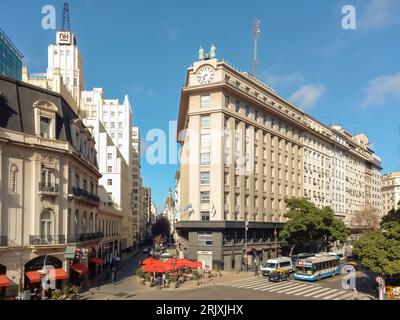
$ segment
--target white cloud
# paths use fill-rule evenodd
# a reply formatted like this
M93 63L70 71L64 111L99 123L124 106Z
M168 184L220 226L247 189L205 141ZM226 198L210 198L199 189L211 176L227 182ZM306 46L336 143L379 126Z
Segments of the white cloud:
M384 104L387 100L387 99L391 97L400 98L400 73L392 75L386 75L378 77L369 81L368 86L366 89L367 94L365 98L362 103L362 106L367 107L367 106Z
M281 75L270 75L266 77L266 83L273 87L277 86L290 84L297 83L302 83L304 82L304 78L302 74L298 73L291 73L293 74Z
M394 25L400 22L400 1L396 0L369 0L365 8L364 15L361 17L360 22L361 27L372 29L380 28Z
M322 95L325 91L325 86L321 84L317 85L310 84L308 85L304 85L301 87L289 97L289 100L293 102L295 104L302 108L309 108L313 106Z

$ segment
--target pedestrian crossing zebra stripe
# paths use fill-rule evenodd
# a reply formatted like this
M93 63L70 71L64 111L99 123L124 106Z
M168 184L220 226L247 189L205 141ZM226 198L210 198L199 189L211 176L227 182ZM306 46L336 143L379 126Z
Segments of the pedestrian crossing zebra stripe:
M281 283L276 283L268 282L263 279L258 278L256 279L247 279L234 282L230 282L233 284L224 284L227 286L231 287L244 289L249 290L255 290L265 292L265 291L269 292L282 293L289 295L301 296L308 297L316 299L327 299L336 298L333 300L342 300L350 298L352 294L345 291L331 288L328 288L313 284L296 282L297 281L292 281Z
M268 291L273 292L280 290L281 289L286 289L290 287L291 288L295 287L299 284L295 283L290 283L285 285L284 285L273 288L270 290Z
M338 298L333 299L335 300L340 300L349 299L353 297L353 292L349 292L351 293L348 293Z
M331 299L340 295L343 295L344 293L342 290L338 292L328 296L322 298L325 299Z
M326 288L318 287L320 288L316 288L318 289L304 295L305 297L314 296L316 294L327 291L328 290L333 290L330 288Z
M340 290L335 289L332 289L331 291L322 293L323 294L319 294L314 297L319 298L323 298L323 297L331 294Z
M304 289L304 287L310 286L307 284L302 284L298 285L295 289L298 289L294 291L299 291ZM277 291L277 293L285 293L289 291L290 291L290 293L294 292L293 289L294 288L290 288L288 289ZM301 289L298 288L303 288Z

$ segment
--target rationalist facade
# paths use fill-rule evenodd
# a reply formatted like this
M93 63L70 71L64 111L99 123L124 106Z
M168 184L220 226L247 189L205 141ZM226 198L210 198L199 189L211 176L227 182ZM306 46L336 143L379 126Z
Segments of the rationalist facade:
M89 277L96 277L97 264L102 264L99 242L104 238L105 226L99 215L100 199L98 195L98 182L101 175L98 169L96 149L93 137L74 111L59 94L0 76L0 241L0 267L3 276L8 277L7 294L14 294L19 290L40 287L40 275L38 271L51 264L56 270L57 286L62 285L62 281L76 279L89 273ZM71 259L66 259L65 254L67 246L74 249ZM113 232L117 233L117 223Z
M338 126L330 127L323 124L281 97L271 88L248 73L240 72L225 62L214 58L198 60L188 69L185 85L182 90L178 123L178 141L181 145L181 162L179 174L179 187L180 219L176 226L179 233L179 245L191 259L202 259L211 264L224 264L225 268L239 269L245 246L263 259L276 254L279 244L276 240L277 233L285 221L285 197L306 197L320 207L331 206L336 215L348 223L351 215L371 203L380 213L380 161L369 147L367 137L363 134L354 136ZM245 242L245 224L247 220L247 242Z
M22 80L22 62L23 56L21 53L13 43L4 32L0 28L0 75L3 75L12 78L16 80Z

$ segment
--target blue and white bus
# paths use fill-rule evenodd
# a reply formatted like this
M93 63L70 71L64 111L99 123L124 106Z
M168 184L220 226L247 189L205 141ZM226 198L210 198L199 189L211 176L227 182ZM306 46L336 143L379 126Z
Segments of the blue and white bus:
M336 256L327 255L318 256L312 257L305 259L300 259L296 261L295 272L295 279L300 280L311 281L315 281L335 275L340 274L340 258Z

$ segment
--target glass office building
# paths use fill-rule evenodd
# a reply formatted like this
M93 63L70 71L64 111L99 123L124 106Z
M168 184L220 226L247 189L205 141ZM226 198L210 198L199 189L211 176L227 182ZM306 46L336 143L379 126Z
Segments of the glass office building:
M0 28L0 74L17 80L22 80L22 62L23 56L21 53L7 36Z

